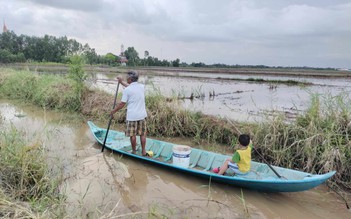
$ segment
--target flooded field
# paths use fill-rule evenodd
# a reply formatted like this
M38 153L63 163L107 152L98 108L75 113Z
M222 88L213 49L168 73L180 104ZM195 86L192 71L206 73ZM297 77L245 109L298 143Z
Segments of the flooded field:
M186 109L193 111L200 111L206 114L222 117L227 117L239 121L260 121L268 116L278 113L283 113L289 118L295 118L298 113L308 107L312 94L321 96L342 94L350 97L351 91L351 71L310 70L268 69L221 69L199 68L186 69L178 68L150 68L137 68L140 73L140 82L146 84L146 88L148 92L159 92L163 95L169 97L181 97L180 105ZM112 68L86 67L85 70L91 77L88 84L92 87L98 88L113 94L115 93L116 85L116 76L120 75L129 70L124 68ZM65 74L67 71L67 66L40 66L17 65L8 67L19 69L23 69L42 74ZM299 82L302 84L289 84L289 81ZM123 91L122 85L119 92ZM192 93L194 98L190 99ZM258 80L266 80L261 82Z
M53 164L64 171L65 181L61 188L61 192L67 195L67 210L71 218L98 218L102 215L107 215L111 217L136 218L266 218L350 218L351 214L340 197L330 191L323 185L307 192L270 194L246 190L217 183L211 183L207 181L162 168L133 159L122 157L107 150L101 154L101 147L96 144L85 121L72 115L48 111L38 107L18 105L7 101L0 101L1 128L6 130L14 127L22 131L28 140L34 139L42 142ZM233 82L236 90L241 83ZM190 84L183 79L182 85ZM154 83L159 79L154 78ZM120 127L112 127L117 130ZM169 140L177 143L174 139ZM103 126L107 124L97 124Z
M351 77L339 78L331 78L300 77L265 75L267 76L247 75L218 74L198 73L168 73L164 75L156 75L142 74L140 80L141 82L146 84L147 92L153 92L156 90L168 97L182 97L181 106L192 111L200 111L206 114L222 117L227 117L239 121L257 121L275 113L282 113L289 117L294 118L298 112L307 108L312 94L318 94L322 96L343 94L349 96L351 92ZM93 86L111 93L115 92L116 86L113 80L118 74L105 74L97 73L91 84ZM233 80L234 79L249 79L247 78L284 81L291 80L303 82L312 84L307 86L301 85L291 85L282 83L256 82ZM194 99L189 99L193 93ZM119 90L123 92L123 88Z

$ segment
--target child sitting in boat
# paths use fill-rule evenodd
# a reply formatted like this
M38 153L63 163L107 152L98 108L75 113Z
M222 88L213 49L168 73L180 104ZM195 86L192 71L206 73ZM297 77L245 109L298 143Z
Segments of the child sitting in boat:
M239 143L239 149L236 150L234 154L231 158L227 158L226 160L221 167L214 168L213 171L214 173L218 173L219 175L223 175L229 167L235 174L244 174L248 173L250 169L251 159L251 153L253 145L249 135L245 134L241 134L238 139Z

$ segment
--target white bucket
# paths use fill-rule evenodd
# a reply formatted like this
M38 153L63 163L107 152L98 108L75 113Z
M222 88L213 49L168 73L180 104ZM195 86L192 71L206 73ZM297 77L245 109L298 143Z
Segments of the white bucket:
M190 159L191 147L184 145L174 145L173 148L173 165L185 168L188 168L189 166Z

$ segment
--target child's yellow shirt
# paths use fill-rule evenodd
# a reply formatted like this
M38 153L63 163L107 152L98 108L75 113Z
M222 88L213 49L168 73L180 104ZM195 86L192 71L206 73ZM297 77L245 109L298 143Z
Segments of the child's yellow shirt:
M240 149L236 150L236 151L233 156L232 159L233 162L237 163L238 166L240 171L244 173L249 171L251 166L251 158L252 144L249 144L246 149Z

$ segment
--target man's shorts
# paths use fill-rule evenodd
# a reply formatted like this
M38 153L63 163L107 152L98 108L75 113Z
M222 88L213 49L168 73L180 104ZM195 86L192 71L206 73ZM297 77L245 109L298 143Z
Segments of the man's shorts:
M249 172L245 172L245 173L240 171L238 166L237 163L232 162L228 162L228 168L234 172L235 174L239 174L244 175L248 173Z
M144 119L145 120L133 121L128 121L126 122L126 126L125 135L129 137L132 136L137 136L145 135L146 133L146 120Z

